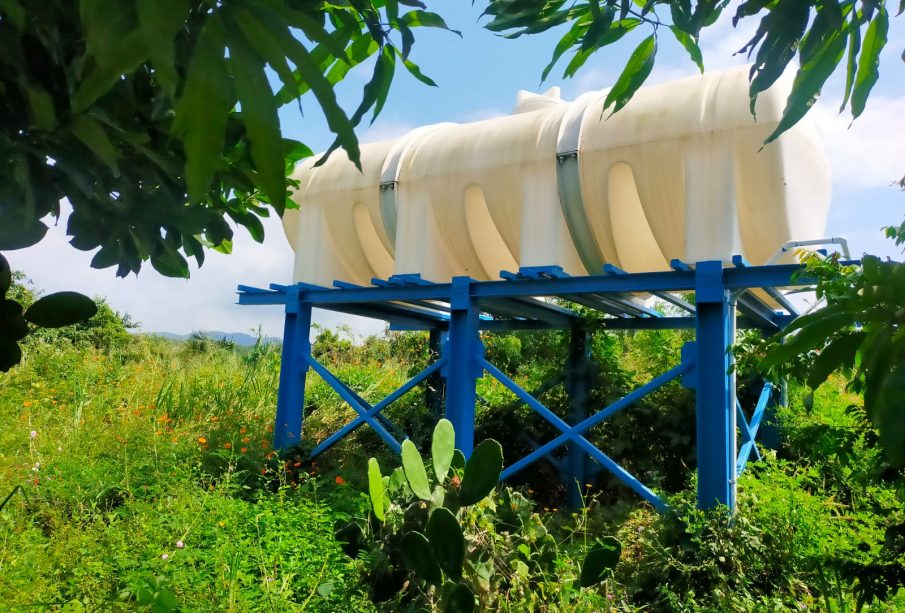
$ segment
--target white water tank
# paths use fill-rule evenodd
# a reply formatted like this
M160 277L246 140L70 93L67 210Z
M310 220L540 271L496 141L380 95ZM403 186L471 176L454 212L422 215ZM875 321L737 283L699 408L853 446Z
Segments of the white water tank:
M415 273L438 283L462 274L478 279L497 279L501 269L517 270L519 266L559 265L572 274L598 274L605 262L633 272L667 269L673 257L691 263L741 254L754 264L764 263L786 241L822 237L830 198L829 168L813 123L808 116L770 145L762 145L780 119L791 83L785 78L757 98L757 121L749 114L747 68L739 68L640 89L624 109L608 118L602 111L606 91L587 93L573 102L562 102L556 89L539 96L522 92L514 114L471 123L425 126L397 140L361 146L361 172L339 151L318 169L312 160L301 165L294 176L301 184L293 199L301 206L284 214L284 228L296 254L294 280L328 286L335 280L368 285L373 277Z

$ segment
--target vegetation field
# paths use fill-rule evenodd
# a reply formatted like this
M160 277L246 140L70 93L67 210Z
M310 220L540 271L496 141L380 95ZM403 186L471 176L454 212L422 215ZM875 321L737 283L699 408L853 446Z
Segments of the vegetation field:
M316 376L309 376L305 442L282 458L269 448L279 369L279 346L259 344L249 350L200 336L184 343L126 333L128 321L104 307L90 324L29 337L22 364L0 379L0 610L86 611L419 611L451 607L439 592L412 577L392 575L394 559L369 509L367 460L374 455L385 473L400 464L372 432L362 429L314 463L304 453L354 415ZM693 510L694 448L693 396L678 385L667 387L591 432L600 446L670 501L671 513L659 515L602 471L584 484L585 508L569 510L551 464L542 464L459 514L468 545L463 581L473 587L480 611L773 611L782 610L877 611L905 610L902 568L905 540L902 474L889 468L859 408L860 400L834 378L807 404L803 390L792 389L789 407L777 415L782 444L746 469L739 482L739 510L735 516ZM314 353L367 400L379 400L427 360L426 338L416 334L393 334L351 342L346 332L321 330ZM603 404L673 364L686 337L675 332L597 333L592 338L597 374L592 400ZM564 359L568 340L559 333L486 337L488 358L528 388L537 388ZM507 457L523 453L528 436L542 439L551 433L504 389L486 378L480 381L479 436L501 440ZM428 454L434 422L422 391L411 392L387 413ZM602 541L618 543L619 561L588 588L579 586L585 554ZM566 411L564 393L553 388L542 397L554 410Z

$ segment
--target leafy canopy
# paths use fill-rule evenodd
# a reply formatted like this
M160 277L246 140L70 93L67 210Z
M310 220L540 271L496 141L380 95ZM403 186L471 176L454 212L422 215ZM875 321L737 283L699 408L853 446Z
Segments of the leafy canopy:
M278 108L309 94L321 110L340 147L357 163L359 152L354 130L369 111L381 111L398 63L427 84L433 84L409 58L416 27L447 27L442 19L416 0L315 2L283 0L0 0L0 220L0 250L18 249L39 242L48 229L42 218L59 215L60 201L66 197L74 209L66 227L75 248L97 250L91 265L100 268L116 266L118 276L138 271L146 259L164 276L188 276L187 256L203 263L205 246L229 252L233 232L226 218L245 227L257 241L264 239L260 218L287 207L287 174L295 162L312 153L303 143L282 138ZM350 115L338 104L333 88L352 68L375 55L376 61L358 107Z
M846 80L840 112L848 106L854 119L861 115L869 95L879 77L880 54L887 42L889 22L888 0L745 0L739 4L731 19L734 27L743 19L761 18L756 33L737 53L745 53L752 62L750 73L750 107L753 114L758 95L770 87L797 57L799 67L781 122L767 142L773 140L803 117L816 101L825 82L840 66L844 66ZM563 72L564 77L572 77L594 53L618 42L627 34L640 27L652 32L638 44L604 102L604 108L615 112L624 107L650 74L656 58L658 37L664 28L677 40L702 72L705 66L699 44L701 32L721 20L730 0L589 0L583 3L560 0L491 0L483 14L491 18L485 27L508 38L540 33L555 27L567 25L568 29L556 45L550 62L542 72L544 80L567 52L573 52ZM905 0L898 0L897 14L905 11Z

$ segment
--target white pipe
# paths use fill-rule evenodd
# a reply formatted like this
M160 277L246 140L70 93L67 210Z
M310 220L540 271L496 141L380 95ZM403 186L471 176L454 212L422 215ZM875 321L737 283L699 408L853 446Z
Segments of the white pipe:
M846 259L851 259L847 239L840 237L825 238L796 241L786 241L777 251L764 265L772 264L779 260L783 255L792 249L799 247L836 244L839 245Z

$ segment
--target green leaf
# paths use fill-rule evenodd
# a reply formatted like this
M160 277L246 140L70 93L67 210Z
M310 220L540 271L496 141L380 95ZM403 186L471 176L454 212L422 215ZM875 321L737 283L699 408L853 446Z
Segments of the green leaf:
M28 333L28 328L27 323L24 317L23 308L19 302L11 299L2 299L0 302L0 337L6 340L18 341L25 337Z
M25 319L34 324L46 328L54 328L66 326L88 320L96 314L97 306L94 301L82 294L70 291L64 291L47 295L40 298L27 309L24 315Z
M423 83L429 86L437 87L436 82L422 73L418 65L408 59L404 59L403 64L410 74Z
M858 11L853 10L851 24L849 28L848 57L846 68L846 80L844 88L844 97L839 109L840 114L844 110L850 98L854 84L858 63L858 56L861 46L861 36L860 25L858 22Z
M570 29L558 42L554 50L551 60L543 70L541 78L542 82L546 80L551 70L566 51L575 44L581 35L585 31L586 26L582 25L580 20L576 20Z
M455 449L455 433L452 423L446 419L440 419L435 427L433 434L431 454L434 471L436 477L439 482L443 483L447 476L450 466L452 462Z
M11 286L12 278L11 268L6 258L0 253L0 298L5 296Z
M155 77L170 97L175 98L179 77L175 64L175 40L180 30L186 27L185 21L189 13L189 6L186 0L138 0L135 5L141 33L155 71Z
M414 10L406 13L402 16L402 21L410 27L427 27L438 28L446 30L462 36L460 31L450 29L442 17L436 13L420 10Z
M351 161L360 169L360 150L353 123L339 105L332 84L323 73L306 48L292 37L288 30L274 33L281 38L281 43L294 64L301 77L308 85L316 97L330 129L337 136L336 143L345 149Z
M271 204L279 211L284 210L286 196L285 165L277 104L265 72L265 61L249 45L242 35L230 38L230 62L241 108L241 116L249 137L251 157L257 172L257 179Z
M613 106L612 114L617 112L626 105L637 90L649 76L654 64L657 47L656 35L650 35L640 43L633 53L613 88L609 92L604 102L604 111Z
M22 355L21 350L17 342L5 337L0 337L0 372L8 372L14 366L20 363Z
M851 368L858 348L865 338L867 333L860 331L855 331L836 338L822 350L813 363L808 374L807 384L811 389L815 389L825 381L831 373L840 368Z
M696 38L674 25L669 27L676 39L688 53L693 62L697 65L702 74L704 71L704 67L702 53Z
M69 125L69 131L109 168L114 177L118 177L120 173L117 151L102 124L89 115L81 114L73 117Z
M164 276L176 278L189 278L189 270L188 263L182 255L178 252L176 248L166 241L162 241L158 245L158 249L151 256L151 263L155 270Z
M142 33L136 29L126 34L117 35L116 43L109 50L94 58L93 66L79 84L71 100L72 111L77 114L86 110L99 98L108 92L121 79L122 75L132 73L147 57L147 50Z
M601 539L588 553L582 565L579 583L580 587L590 587L600 582L605 576L607 572L615 568L621 556L621 545L618 540L610 536Z
M35 83L27 83L26 90L32 120L38 129L44 131L51 131L56 128L57 122L56 112L54 106L53 100L44 88Z
M466 464L466 460L464 455L461 450L457 449L453 452L453 457L450 466L451 469L458 472L464 471Z
M368 475L369 495L373 511L376 518L382 522L386 519L384 508L384 504L385 490L383 482L383 477L378 462L376 458L370 458L368 464Z
M402 463L406 478L413 493L422 500L430 500L431 496L431 491L425 467L421 456L417 448L409 438L402 442L401 451Z
M879 67L880 55L887 42L889 25L887 12L885 6L881 4L877 13L867 29L861 51L861 60L857 70L851 98L852 116L857 119L864 111L869 94L879 78Z
M25 10L17 0L0 0L0 15L9 20L17 30L24 31L26 23L26 14Z
M456 583L448 587L444 586L441 601L441 605L444 613L472 613L475 609L475 597L470 587L464 583Z
M799 69L793 82L792 91L788 98L780 121L776 128L766 140L764 144L772 142L788 129L797 123L810 109L816 101L825 82L837 67L844 53L846 45L846 39L843 33L838 31L828 31L825 39L803 65Z
M881 381L872 412L872 421L879 431L880 440L892 465L899 468L905 466L905 409L902 404L902 391L905 387L905 368L898 364L889 371L875 374Z
M503 456L501 444L492 439L486 439L476 446L466 464L460 492L460 501L463 506L474 504L488 496L496 485L503 467Z
M461 579L465 555L466 544L461 526L451 511L443 507L436 507L431 513L426 526L426 535L440 567L446 575L456 580Z
M234 104L230 77L226 69L225 48L221 27L216 17L209 17L202 30L190 64L184 90L176 105L172 132L183 140L186 153L185 177L190 202L200 202L209 188L219 165L224 144L227 115Z
M435 559L428 539L418 531L409 531L403 537L401 543L401 554L406 567L415 572L419 579L435 585L440 585L442 578L440 567Z
M829 315L817 313L824 316L815 319L798 333L785 339L785 343L768 353L761 362L760 367L766 370L777 366L789 360L794 356L806 353L811 350L822 346L830 336L852 323L850 317L846 314L835 314Z
M599 16L595 17L587 29L582 39L579 51L586 51L596 49L604 38L611 26L615 17L615 10L608 6L604 10Z

